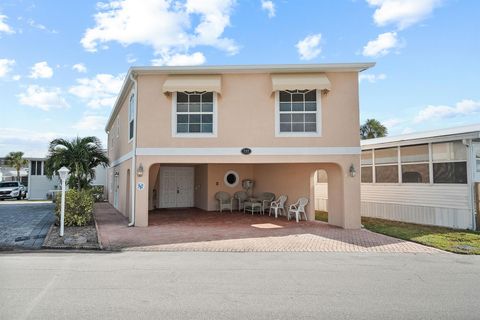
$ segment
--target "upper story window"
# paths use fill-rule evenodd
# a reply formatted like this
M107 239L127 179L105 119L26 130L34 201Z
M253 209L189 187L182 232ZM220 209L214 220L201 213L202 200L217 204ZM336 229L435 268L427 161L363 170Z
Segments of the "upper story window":
M31 161L31 166L30 171L31 169L31 175L36 175L40 176L43 175L43 161Z
M135 111L135 96L133 93L130 97L129 106L129 118L128 116L129 122L129 140L132 140L134 136L134 131Z
M317 90L287 90L278 92L277 115L277 136L318 136L320 132L320 100L317 94Z
M216 135L216 94L212 92L176 92L176 99L174 99L173 126L173 135L179 137L207 137Z

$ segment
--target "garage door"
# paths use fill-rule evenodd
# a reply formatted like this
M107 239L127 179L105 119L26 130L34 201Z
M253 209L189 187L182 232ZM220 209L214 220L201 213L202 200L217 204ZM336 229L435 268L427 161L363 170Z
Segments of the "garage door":
M160 189L159 208L165 208L194 207L194 167L160 167Z

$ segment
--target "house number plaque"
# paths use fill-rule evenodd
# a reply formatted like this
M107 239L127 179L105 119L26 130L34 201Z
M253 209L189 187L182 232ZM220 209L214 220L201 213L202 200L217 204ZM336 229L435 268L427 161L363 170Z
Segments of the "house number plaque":
M241 148L241 153L245 155L247 155L251 154L252 150L249 148L243 148L242 150Z

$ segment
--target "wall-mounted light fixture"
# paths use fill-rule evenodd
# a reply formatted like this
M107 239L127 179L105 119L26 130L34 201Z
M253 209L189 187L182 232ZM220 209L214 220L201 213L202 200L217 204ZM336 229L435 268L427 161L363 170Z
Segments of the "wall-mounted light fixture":
M138 177L142 177L144 172L144 169L142 164L141 162L137 169L137 175Z
M355 177L356 173L356 172L355 168L353 164L352 163L349 169L349 172L351 177Z

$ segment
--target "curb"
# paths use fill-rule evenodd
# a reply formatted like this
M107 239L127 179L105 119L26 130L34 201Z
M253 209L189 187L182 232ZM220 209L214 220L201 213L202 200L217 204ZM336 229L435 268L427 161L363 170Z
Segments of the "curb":
M94 222L97 236L97 240L99 247L100 250L105 250L105 247L103 246L103 242L100 234L97 222L95 214L95 212L94 211L93 216Z

